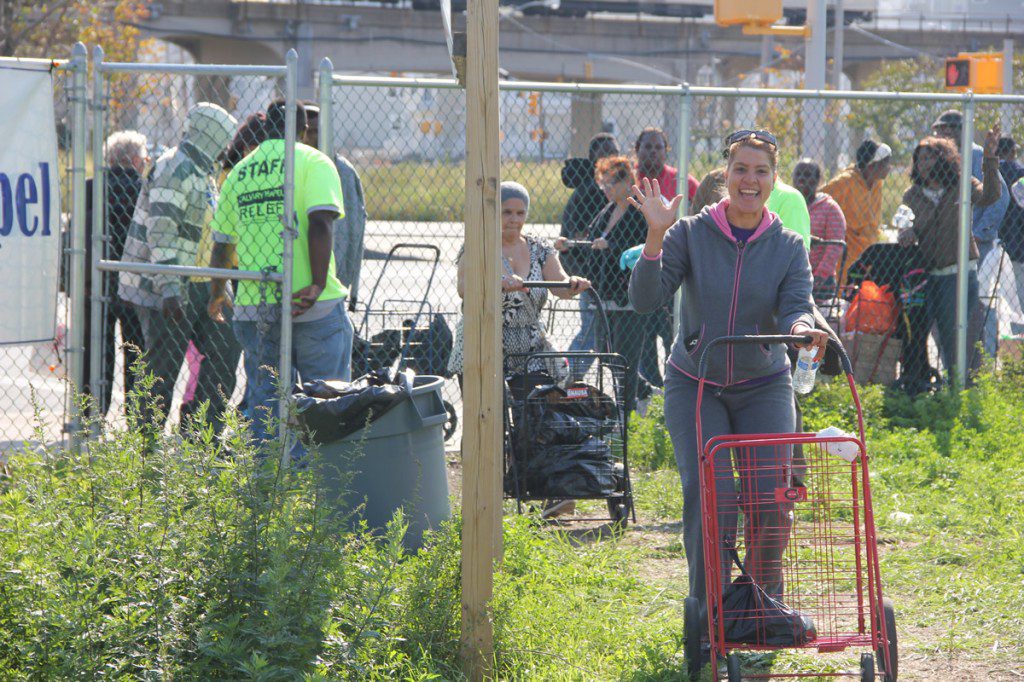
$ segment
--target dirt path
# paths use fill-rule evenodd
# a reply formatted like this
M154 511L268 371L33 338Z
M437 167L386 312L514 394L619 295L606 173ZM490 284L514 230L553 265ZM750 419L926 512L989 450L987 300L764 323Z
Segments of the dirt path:
M899 680L923 682L1024 682L1024 653L1019 642L1010 642L1014 652L988 651L946 651L939 648L943 633L934 628L919 628L910 623L898 621L900 642ZM630 526L620 542L642 549L643 558L635 567L643 581L670 592L679 592L681 600L687 579L687 571L680 544L681 522L669 523L659 520L638 516L637 523ZM461 467L458 453L447 454L450 493L457 499L461 492ZM587 537L587 541L599 541L604 535L595 523L571 525L575 532Z

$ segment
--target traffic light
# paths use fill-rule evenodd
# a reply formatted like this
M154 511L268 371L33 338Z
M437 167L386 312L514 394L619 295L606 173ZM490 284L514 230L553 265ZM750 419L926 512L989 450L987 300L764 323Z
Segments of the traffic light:
M970 71L971 63L970 59L947 59L945 71L945 84L947 88L957 88L967 90L970 86Z
M999 94L1004 92L1003 73L1003 53L961 53L955 57L946 59L945 70L945 85L947 89L962 92L969 90L979 94Z
M714 0L714 15L717 24L722 26L743 25L750 25L769 26L780 20L783 15L783 0Z

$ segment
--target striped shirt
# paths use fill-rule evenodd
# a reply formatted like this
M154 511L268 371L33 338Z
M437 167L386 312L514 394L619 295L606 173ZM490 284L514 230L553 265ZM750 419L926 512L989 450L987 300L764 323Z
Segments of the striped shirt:
M195 265L204 225L210 209L216 205L217 189L211 174L214 163L188 141L183 141L180 145L165 152L156 162L141 190L125 244L122 261L174 265ZM150 275L122 272L119 277L119 297L142 307L160 308L164 299L183 296L183 277L167 275Z
M842 209L830 195L819 192L808 207L810 219L811 235L823 240L838 241L846 241L846 221ZM836 275L836 271L843 252L843 247L838 245L814 245L810 251L810 259L814 280L823 280Z

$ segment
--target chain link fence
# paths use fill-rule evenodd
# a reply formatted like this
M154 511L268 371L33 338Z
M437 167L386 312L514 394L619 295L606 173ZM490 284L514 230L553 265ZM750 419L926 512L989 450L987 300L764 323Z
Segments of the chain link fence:
M630 269L621 252L643 242L644 226L621 211L623 179L653 176L687 197L686 212L694 212L724 197L724 136L738 129L771 130L778 139L780 180L768 206L808 239L818 307L856 357L859 380L898 385L912 394L940 386L963 343L973 367L985 358L1019 358L1024 337L1024 168L1015 159L1015 141L1024 137L1023 98L879 93L822 93L702 88L504 82L501 89L502 178L520 183L530 193L526 250L511 253L507 274L530 280L585 276L594 288L580 296L537 288L504 296L503 319L521 332L508 354L530 350L606 350L623 353L636 373L639 398L659 386L675 328L670 308L646 317L632 312L624 295ZM251 407L247 376L266 378L260 366L281 370L284 356L269 329L281 329L281 281L288 277L285 234L295 237L294 249L308 250L308 226L282 231L278 216L289 190L280 169L254 152L267 140L267 104L286 95L287 68L109 64L95 55L84 244L87 248L83 345L87 360L83 379L110 424L120 422L134 359L145 352L170 426L209 400L208 420L230 405ZM351 364L355 376L377 366L397 363L451 378L444 392L452 415L448 436L455 439L460 393L457 380L461 325L459 263L463 234L465 95L452 80L344 77L327 72L321 75L319 109L305 140L330 152L343 179L346 217L334 227L334 270L349 293L343 312L354 330ZM66 420L61 341L42 347L4 348L4 391L15 407L5 414L0 440L19 444L32 436L35 403L49 416L45 437L57 439ZM234 309L224 306L225 323L210 320L211 267L234 268ZM68 74L54 73L66 178L71 174ZM996 161L984 162L980 146L961 159L965 136L979 145L997 121L1003 136L988 143ZM971 240L959 235L961 197L967 197ZM315 347L318 338L300 323L296 346ZM300 223L306 216L302 186L293 197ZM65 221L71 213L71 191L63 191ZM249 169L228 181L229 170L239 163ZM215 218L228 201L231 219ZM967 306L958 305L960 286L967 292Z
M972 368L982 361L981 347L992 358L1018 357L1022 316L1013 264L1021 229L1019 206L1007 189L994 201L971 182L965 186L977 208L968 219L976 237L969 251L967 325L957 318L960 173L983 179L980 145L965 162L959 161L963 127L932 127L944 111L964 108L965 99L952 95L830 93L818 96L782 91L503 82L501 94L502 179L520 182L531 194L524 235L542 240L545 255L560 235L578 243L558 253L565 272L591 278L595 288L575 301L540 295L532 297L548 343L559 350L598 349L603 335L594 333L593 294L601 295L610 311L612 350L623 353L639 371L638 396L661 384L663 363L674 335L671 312L642 317L629 312L622 288L629 272L617 263L623 249L643 242L643 225L632 235L627 220L608 232L609 179L596 170L593 156L625 156L635 173L664 179L681 167L671 189L687 192L691 213L726 196L724 137L735 130L772 130L778 139L778 183L768 204L786 226L803 234L810 251L818 307L855 358L859 381L896 385L911 393L935 389L948 381L950 367L956 363L958 338L966 341ZM430 310L458 329L461 301L456 288L464 178L464 94L449 80L334 76L328 98L333 107L332 149L350 161L361 175L367 211L365 278L374 282L375 297L360 299L357 313L367 331L392 298L428 302ZM1004 137L1020 139L1024 129L1017 97L971 100L967 113L979 144L993 124L1002 119ZM938 146L954 156L931 177L912 179L913 160L920 143L922 150ZM411 255L406 262L384 257L397 244L411 240L434 245L440 253L439 263ZM504 296L505 327L529 298L516 294ZM1006 157L1000 168L1015 183L1019 167ZM614 259L594 250L595 239L612 247ZM526 277L528 268L514 259L505 266ZM900 220L909 233L899 244Z

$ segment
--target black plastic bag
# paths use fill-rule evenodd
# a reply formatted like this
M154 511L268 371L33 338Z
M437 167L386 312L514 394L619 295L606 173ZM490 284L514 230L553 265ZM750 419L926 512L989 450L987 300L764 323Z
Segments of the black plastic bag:
M390 377L384 372L376 372L364 376L353 382L322 380L303 383L292 396L298 422L308 439L321 444L337 441L363 428L409 396L408 388L411 384L411 373Z
M764 591L745 570L734 547L729 546L728 550L741 573L723 592L722 603L725 638L726 642L788 647L799 646L816 639L816 628L811 618L793 609Z
M589 437L581 444L540 447L535 448L530 463L526 468L525 483L531 495L542 497L574 497L607 496L616 492L618 481L616 469L608 444L597 438Z
M448 366L454 342L454 337L451 329L441 314L432 314L428 326L414 326L413 320L404 320L403 325L403 344L406 349L405 365L417 373L447 377L451 376Z
M368 341L357 335L353 337L352 358L352 372L354 376L362 376L389 368L399 356L401 352L401 331L394 329L382 331L376 334Z

